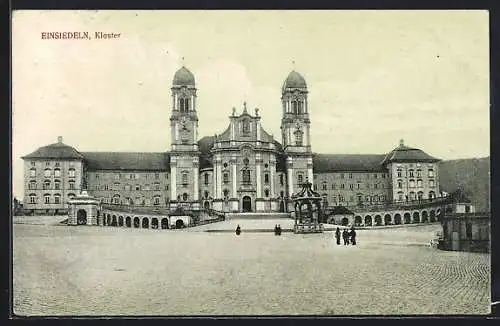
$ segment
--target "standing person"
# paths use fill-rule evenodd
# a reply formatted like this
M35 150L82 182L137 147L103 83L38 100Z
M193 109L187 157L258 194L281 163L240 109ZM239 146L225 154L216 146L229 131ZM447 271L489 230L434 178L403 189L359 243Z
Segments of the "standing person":
M278 233L276 234L280 236L281 234L281 227L279 223L277 227L277 231Z
M238 223L236 230L236 235L240 235L241 231L241 229Z
M337 227L335 232L336 244L339 245L340 245L340 241L341 233L339 227Z
M356 232L354 228L354 225L351 229L350 233L350 237L352 245L356 245Z
M275 235L278 235L278 225L275 225L274 232Z
M349 235L347 229L344 229L342 233L342 237L344 241L344 245L348 245L349 243Z

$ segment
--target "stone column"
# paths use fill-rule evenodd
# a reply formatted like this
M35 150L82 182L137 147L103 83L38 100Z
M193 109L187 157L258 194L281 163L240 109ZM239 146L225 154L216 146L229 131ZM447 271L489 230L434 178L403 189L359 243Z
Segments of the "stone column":
M193 197L194 201L198 201L199 199L199 167L198 158L195 158L193 161L193 178L194 190Z
M293 162L291 158L287 158L287 172L288 192L288 196L289 198L292 196L293 192L293 165L292 167Z
M213 173L213 186L212 193L214 198L217 198L217 162L214 158Z
M273 157L273 159L270 162L270 197L273 198L274 198L275 194L275 184L274 184L276 172L276 162Z
M308 158L307 159L307 170L308 178L310 183L313 184L313 165L312 158L310 157Z
M261 184L261 164L262 162L261 155L260 153L256 153L256 189L257 193L256 196L257 198L261 198L262 197Z
M232 196L233 198L237 198L237 162L235 157L233 156L231 161L232 167Z
M217 155L216 158L216 172L217 184L217 188L216 197L218 198L222 198L222 170L221 159L219 155Z
M177 162L176 158L171 158L171 169L170 167L171 173L171 200L177 201L177 184L176 180L177 174Z
M191 95L190 108L189 108L192 112L195 108L194 103L194 97L195 96Z
M177 110L178 102L178 98L176 92L174 95L174 99L173 110Z

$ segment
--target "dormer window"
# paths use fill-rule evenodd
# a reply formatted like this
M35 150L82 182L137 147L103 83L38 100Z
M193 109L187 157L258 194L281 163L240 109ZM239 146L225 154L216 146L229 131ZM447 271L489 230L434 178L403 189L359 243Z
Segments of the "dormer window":
M248 120L244 120L242 124L242 132L246 134L250 133L250 122Z

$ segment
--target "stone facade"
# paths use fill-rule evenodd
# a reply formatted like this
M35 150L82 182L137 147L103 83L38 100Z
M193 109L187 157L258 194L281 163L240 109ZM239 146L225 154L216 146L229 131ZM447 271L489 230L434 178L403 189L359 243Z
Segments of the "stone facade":
M23 158L25 183L24 208L34 214L68 210L68 200L84 189L104 203L110 204L168 208L172 211L179 207L193 211L204 209L231 212L285 212L293 210L291 196L300 190L302 184L308 180L323 197L325 206L359 206L439 197L437 160L418 149L407 147L402 143L388 154L320 154L312 152L310 110L308 103L308 90L305 80L299 73L292 71L283 84L281 95L282 108L281 143L262 128L259 109L248 110L245 102L240 114L234 107L228 121L228 126L222 133L198 138L197 91L194 75L183 66L175 74L171 89L172 98L170 114L171 151L160 153L82 152L62 143L62 137L57 143L42 147Z

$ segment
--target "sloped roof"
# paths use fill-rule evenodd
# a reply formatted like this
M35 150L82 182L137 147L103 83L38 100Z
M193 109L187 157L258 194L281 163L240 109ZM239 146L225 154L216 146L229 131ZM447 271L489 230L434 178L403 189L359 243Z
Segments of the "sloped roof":
M200 170L201 169L213 167L211 159L210 150L212 147L214 143L215 137L213 136L205 136L198 141L198 146L199 150L201 153L199 161Z
M329 215L354 215L354 213L345 207L343 206L335 206L332 211L331 211Z
M131 170L154 171L168 171L170 167L170 156L168 152L82 152L87 163L88 170Z
M35 158L40 159L82 159L85 157L80 153L76 149L61 142L56 143L45 146L39 148L35 151L27 155L22 157L22 159L33 159Z
M407 162L421 162L425 163L430 162L436 162L441 161L436 158L429 155L423 151L419 149L413 148L407 146L401 141L400 145L387 154L383 161L383 165L393 162L400 162L398 163Z
M313 169L315 173L323 173L341 171L377 171L381 172L385 170L381 164L386 154L323 154L313 153Z
M302 189L295 194L292 195L292 198L321 198L321 195L317 192L312 189L312 183L308 181L307 181L302 185Z

